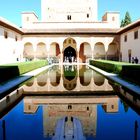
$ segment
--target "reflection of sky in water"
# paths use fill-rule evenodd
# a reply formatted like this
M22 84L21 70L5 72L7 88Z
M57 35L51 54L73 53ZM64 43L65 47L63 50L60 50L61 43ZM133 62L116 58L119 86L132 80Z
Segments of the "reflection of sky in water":
M134 126L136 119L138 122L138 126L139 124L140 125L140 116L134 112L130 107L127 112L124 111L124 107L122 103L119 101L119 111L115 113L106 113L100 104L97 105L97 115L96 126L97 124L96 132L96 136L87 136L87 140L100 140L104 139L111 140L125 140L123 139L129 140L133 140L135 132L134 131ZM5 120L6 124L6 140L28 140L32 139L37 140L49 140L52 138L45 138L43 132L44 134L43 125L43 114L43 110L42 106L38 108L37 112L34 114L28 114L24 113L23 106L23 101L22 101L4 117L0 120L0 139L3 140L2 135L3 135L2 126L2 120ZM140 126L139 126L138 131L138 136L137 140L139 140L140 138Z
M61 118L68 116L72 116L79 119L82 123L84 134L86 134L86 140L104 140L102 139L111 140L140 140L140 116L135 112L140 112L140 101L136 96L135 98L123 89L121 89L121 94L118 95L126 99L127 103L129 99L130 106L136 111L133 111L124 101L120 100L116 94L120 91L120 88L106 79L101 75L92 70L85 66L79 66L79 71L77 66L63 66L65 67L54 66L47 71L36 77L28 82L23 87L26 93L36 93L52 91L73 91L69 93L76 91L88 91L85 93L92 91L98 92L94 96L73 96L65 97L61 101L61 97L57 97L45 96L41 97L37 96L28 96L24 98L24 101L22 101L0 120L0 140L51 140L50 134L54 133L55 129L56 122ZM135 128L135 121L139 122L138 123L137 135L138 135L137 139L134 137L136 133ZM3 131L3 124L3 120L5 120L5 131ZM99 91L101 93L103 93L98 96ZM4 138L4 133L6 135Z

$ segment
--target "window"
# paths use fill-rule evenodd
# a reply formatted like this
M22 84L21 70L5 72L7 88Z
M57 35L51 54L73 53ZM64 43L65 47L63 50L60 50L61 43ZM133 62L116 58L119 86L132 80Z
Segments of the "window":
M15 35L15 41L19 40L18 39L17 35L16 37Z
M127 42L127 35L125 35L124 38L124 42Z
M115 21L115 17L112 17L112 21Z
M72 109L72 105L68 105L68 109Z
M135 31L134 34L134 39L138 39L138 31Z
M68 15L67 18L67 20L71 20L71 15Z
M114 105L111 105L111 109L114 109Z
M29 17L26 17L26 21L29 21Z
M89 14L87 14L87 18L89 18Z
M8 32L6 31L4 31L4 36L7 40L8 36Z
M28 110L31 110L31 105L29 105L28 108Z

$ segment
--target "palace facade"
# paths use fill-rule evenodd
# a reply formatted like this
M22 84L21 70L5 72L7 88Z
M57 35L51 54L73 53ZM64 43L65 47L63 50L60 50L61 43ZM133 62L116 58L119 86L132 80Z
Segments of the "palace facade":
M60 63L65 62L79 62L85 63L89 61L89 59L102 59L122 61L131 61L131 57L136 57L140 58L139 52L140 50L139 43L140 45L139 31L140 33L140 20L137 21L123 28L120 28L120 16L119 12L107 12L102 16L102 21L98 21L98 6L97 0L75 0L74 4L71 0L59 0L59 4L57 0L41 0L41 19L40 21L34 12L22 12L22 26L20 28L6 20L0 17L0 42L1 40L0 49L0 64L6 63L10 63L18 61L25 61L41 59L47 59L56 62Z

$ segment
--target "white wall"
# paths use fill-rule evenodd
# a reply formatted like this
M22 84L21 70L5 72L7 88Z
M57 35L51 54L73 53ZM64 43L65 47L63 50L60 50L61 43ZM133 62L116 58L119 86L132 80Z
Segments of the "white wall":
M0 46L0 64L7 63L12 63L17 61L17 57L20 61L20 57L23 57L19 55L22 53L21 52L19 48L20 48L21 40L21 35L15 32L5 28L1 26L0 27L0 43L1 41ZM7 31L8 35L8 36L7 40L4 36L4 31ZM15 40L15 36L17 36L18 40L18 41Z
M77 22L73 23L75 22L64 23L64 22L62 23L58 22L60 23L51 22L53 23L49 22L51 23L45 22L35 22L28 24L24 24L24 26L22 26L26 29L38 29L49 30L54 29L52 30L67 29L88 29L86 30L93 29L100 29L104 28L111 29L119 29L119 25L118 24L114 24L114 22L103 21L103 22L79 22L79 23Z
M22 15L22 28L25 28L33 24L33 22L37 22L38 20L38 18L34 12L23 12Z
M42 0L41 3L42 21L49 22L74 22L84 21L82 22L89 21L97 21L97 0L73 0L75 1L69 0ZM67 15L71 15L71 20L67 20ZM87 14L89 14L89 18L87 18Z
M131 30L127 32L122 34L121 37L121 47L122 57L122 61L126 61L127 62L129 61L128 56L128 50L131 50L132 51L132 55L130 56L135 57L137 56L140 61L140 27L138 27L136 28ZM138 29L138 39L134 39L134 31L137 31ZM127 42L124 42L124 36L127 35Z

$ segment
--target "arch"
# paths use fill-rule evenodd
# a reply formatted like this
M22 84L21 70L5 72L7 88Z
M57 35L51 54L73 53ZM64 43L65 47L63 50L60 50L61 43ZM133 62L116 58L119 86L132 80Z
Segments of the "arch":
M45 73L38 76L37 77L37 81L38 85L42 87L46 85L47 83L47 76L46 71Z
M75 89L77 85L76 81L77 83L77 78L74 79L74 80L70 82L68 80L68 82L64 80L63 85L66 90L70 91Z
M53 78L51 75L50 80L51 85L55 87L59 85L60 84L61 74L57 71L50 73L53 74Z
M99 42L97 42L94 47L93 55L95 59L105 59L105 53L106 55L105 51L105 47L103 43Z
M107 54L107 59L110 60L119 60L119 54L118 47L117 43L113 42L109 44Z
M62 61L67 62L75 62L76 58L76 52L74 48L70 46L68 47L64 50L64 58L63 56L64 60Z
M85 65L82 65L82 68L80 68L79 72L80 84L84 86L87 86L91 83L92 71L91 69L87 69Z
M47 53L46 44L42 42L41 42L37 44L36 54L36 58L41 59L46 59L47 57Z
M101 75L97 73L95 73L94 76L94 81L95 85L100 86L102 86L104 84L105 80L105 78Z
M80 62L86 63L84 62L87 62L91 57L92 59L92 54L91 45L89 43L85 42L83 42L80 46L79 56Z
M76 88L77 84L77 67L73 65L67 65L63 66L63 74L64 72L63 77L63 85L66 90L72 90Z
M26 82L26 86L30 87L33 86L34 82L34 79L32 79Z
M70 59L70 61L75 62L73 61L77 61L77 47L76 49L77 44L75 40L76 39L70 38L68 38L64 40L63 45L63 60L64 62ZM67 50L67 48L71 49L69 50L72 51L73 54L72 55L71 57L69 53L69 56L67 52L66 54L66 51L70 52ZM74 58L69 58L72 57Z
M23 57L27 59L28 60L30 60L34 59L34 52L32 43L28 42L24 44Z
M76 51L77 50L76 45L77 45L76 40L70 37L68 38L66 38L63 43L63 51L69 46L73 47Z
M59 62L60 56L61 58L60 51L60 47L58 43L56 42L52 42L50 46L49 55L51 59L52 57L53 62L56 62L54 63Z

